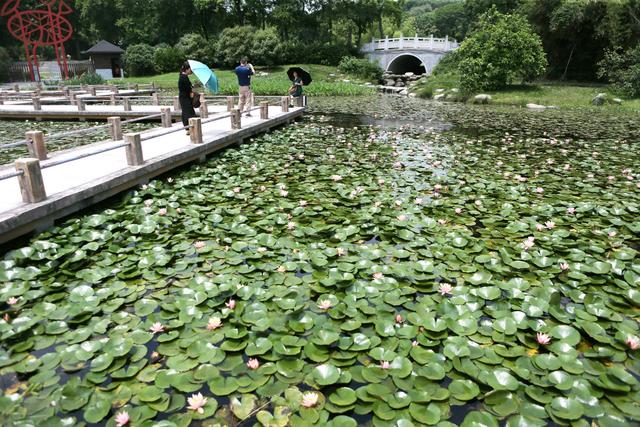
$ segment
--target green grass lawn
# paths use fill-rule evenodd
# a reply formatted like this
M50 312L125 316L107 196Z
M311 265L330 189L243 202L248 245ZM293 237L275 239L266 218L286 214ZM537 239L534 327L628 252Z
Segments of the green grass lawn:
M340 74L335 67L311 64L301 65L305 70L309 71L313 78L312 84L304 88L304 92L308 95L313 96L325 95L344 96L362 95L374 93L375 89L363 86L364 81ZM287 91L291 84L287 77L286 72L288 65L270 67L256 67L257 75L252 78L252 89L258 95L286 95ZM114 82L137 83L154 83L160 88L177 90L178 71L175 72L152 76L126 78ZM219 87L219 95L236 94L238 89L237 79L233 70L225 70L215 69L214 71L218 79ZM193 75L191 79L193 83L197 83L197 79ZM268 75L260 75L260 73L268 73ZM349 80L349 82L342 81Z

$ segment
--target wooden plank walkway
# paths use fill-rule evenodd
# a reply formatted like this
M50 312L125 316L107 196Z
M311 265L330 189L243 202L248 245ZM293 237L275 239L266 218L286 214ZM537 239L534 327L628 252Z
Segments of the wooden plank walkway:
M30 101L29 104L0 105L0 119L32 120L36 119L47 120L53 119L72 120L105 120L109 117L114 116L118 116L124 118L136 118L154 114L160 114L161 108L170 106L150 105L131 105L131 111L125 111L124 105L111 105L91 104L85 105L85 111L79 111L77 106L71 105L42 105L40 110L35 110ZM217 111L226 110L226 106L222 106L208 105L209 111ZM180 118L180 112L171 107L171 113L174 118Z
M168 133L169 128L156 128L141 134L144 163L139 166L128 166L125 148L121 147L61 164L66 159L124 144L122 141L107 141L53 154L49 159L41 161L42 177L47 196L46 200L35 203L25 203L20 189L18 176L0 180L0 244L32 231L45 229L53 225L53 221L103 200L127 189L146 182L153 177L195 160L202 160L206 155L230 145L240 143L244 139L290 122L304 113L304 107L291 108L286 113L281 106L268 106L268 119L261 119L258 109L254 110L251 117L242 116L241 129L231 129L231 120L226 111L213 114L210 107L209 119L221 116L221 120L202 123L203 144L193 144L179 123L173 125L174 133ZM13 168L5 168L0 171L0 177L12 172Z

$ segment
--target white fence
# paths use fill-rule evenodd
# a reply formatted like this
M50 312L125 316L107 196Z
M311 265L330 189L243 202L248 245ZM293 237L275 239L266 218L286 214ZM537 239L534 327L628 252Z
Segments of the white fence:
M364 53L368 52L388 50L394 50L417 49L422 50L449 51L459 48L459 43L454 39L449 39L448 36L444 38L434 38L432 34L430 37L405 37L395 38L373 39L371 43L366 44L361 48Z

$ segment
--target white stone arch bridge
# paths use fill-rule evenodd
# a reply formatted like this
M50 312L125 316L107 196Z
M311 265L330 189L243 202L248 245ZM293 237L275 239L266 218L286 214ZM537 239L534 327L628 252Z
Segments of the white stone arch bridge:
M378 63L383 70L392 74L403 74L410 71L416 74L430 74L433 69L445 53L456 49L460 46L456 40L447 38L423 37L408 37L377 39L373 39L371 43L365 44L361 49L370 61Z

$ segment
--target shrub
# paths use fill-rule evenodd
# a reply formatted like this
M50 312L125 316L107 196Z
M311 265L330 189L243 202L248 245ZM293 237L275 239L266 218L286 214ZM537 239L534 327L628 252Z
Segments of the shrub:
M170 46L166 44L156 46L154 54L154 60L157 72L164 73L175 71L177 72L186 58L181 50L175 47Z
M612 84L613 89L629 97L640 97L640 44L635 47L625 51L615 50L609 50L605 52L604 58L598 65L598 77L607 79L608 82Z
M224 29L219 37L217 45L216 59L221 65L230 67L237 64L241 58L246 57L251 62L253 59L251 54L254 43L255 33L255 28L248 26L237 26Z
M187 59L192 59L210 65L212 65L215 61L213 53L214 43L206 40L202 35L195 33L188 33L181 37L174 47L182 53L181 63L182 62Z
M500 89L515 81L530 81L540 76L544 73L547 63L540 37L535 33L524 17L517 15L507 15L499 13L494 8L481 17L477 30L462 43L457 53L459 60L458 68L461 79L461 87L468 92L476 90L493 89Z
M156 72L154 61L154 48L147 44L136 44L128 47L125 52L124 57L125 71L131 76L140 76L151 75Z
M80 84L92 85L96 85L103 84L104 82L104 78L100 75L94 72L86 72L88 73L84 73L77 78Z
M9 77L9 68L12 62L12 60L8 50L3 47L0 47L0 82L8 81Z
M379 81L382 77L383 71L378 65L365 59L356 58L352 56L348 56L341 59L338 68L341 72L359 77L368 80Z
M276 64L279 59L278 57L279 49L279 39L277 34L271 27L266 29L256 31L253 37L251 49L247 54L256 64L271 66Z

